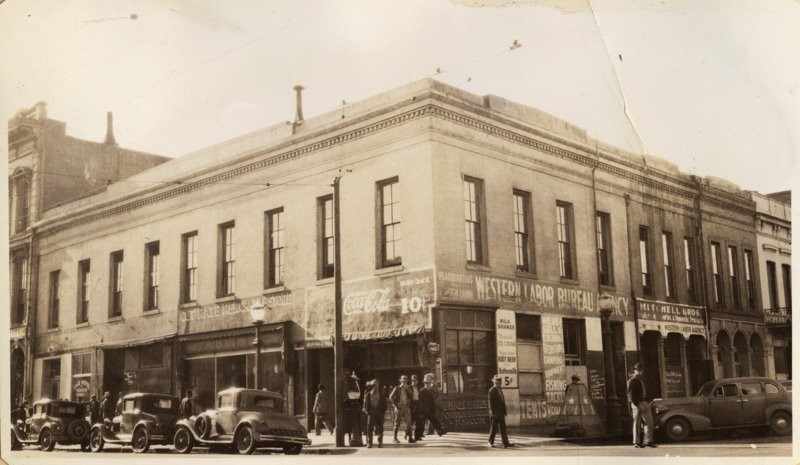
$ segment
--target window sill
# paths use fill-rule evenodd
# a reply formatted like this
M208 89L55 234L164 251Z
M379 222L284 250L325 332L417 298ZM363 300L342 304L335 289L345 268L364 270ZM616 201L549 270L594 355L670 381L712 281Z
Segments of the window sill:
M560 281L558 281L562 284L571 285L576 285L576 286L580 284L578 280L567 278L560 278Z
M476 271L487 272L491 272L491 270L489 266L484 265L476 263L466 263L466 268L467 270Z
M197 301L194 301L190 302L186 302L178 304L178 308L181 309L185 309L190 308L199 307L199 305Z
M263 295L266 295L275 294L287 291L287 289L284 285L280 285L278 286L270 287L263 290Z
M407 271L404 266L401 264L397 265L389 266L377 269L374 273L375 276L381 276L400 273Z
M48 334L56 333L60 332L60 328L56 327L57 328L49 328L44 332Z
M234 301L238 300L236 296L237 295L228 295L226 296L219 297L214 301L217 303L225 303Z
M534 279L538 279L536 273L530 272L521 271L517 270L516 272L515 270L515 276L522 278Z
M88 321L86 322L78 323L76 324L76 328L80 329L81 328L85 328L90 326L89 322Z
M119 316L112 316L108 317L107 322L111 323L112 322L116 322L123 321L124 319L122 315L117 315Z
M605 285L601 284L600 286L600 290L603 291L616 292L616 288L615 285Z
M157 307L156 309L151 309L143 311L142 316L148 316L155 315L160 313L160 311Z
M326 278L318 279L316 283L317 286L321 286L330 284L334 283L334 277L329 277L331 278Z

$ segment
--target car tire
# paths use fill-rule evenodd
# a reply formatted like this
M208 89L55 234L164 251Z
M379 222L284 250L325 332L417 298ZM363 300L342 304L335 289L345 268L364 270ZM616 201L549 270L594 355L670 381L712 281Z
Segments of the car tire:
M770 427L773 433L777 435L790 435L792 431L792 423L791 414L784 411L778 411L773 414L770 420Z
M187 454L192 450L194 443L194 439L191 432L187 427L181 425L176 431L174 435L173 442L173 446L176 452L183 454Z
M666 422L665 427L665 434L672 442L681 442L687 439L691 431L691 427L688 421L681 417L673 417Z
M149 449L149 439L145 427L140 426L134 430L131 441L132 448L134 453L146 453Z
M283 451L285 455L298 455L301 453L302 449L302 444L292 444L294 445L283 446Z
M89 443L90 450L93 452L101 452L104 447L104 441L102 436L102 432L100 427L96 427L91 430L90 434Z
M195 419L194 424L194 429L198 436L203 439L207 439L211 434L211 422L209 417L205 415L200 415Z
M54 449L56 442L52 433L49 429L43 429L39 436L39 443L41 447L41 450L50 452Z
M247 425L243 425L237 432L234 439L234 442L237 452L242 455L249 455L254 453L256 444L251 426Z

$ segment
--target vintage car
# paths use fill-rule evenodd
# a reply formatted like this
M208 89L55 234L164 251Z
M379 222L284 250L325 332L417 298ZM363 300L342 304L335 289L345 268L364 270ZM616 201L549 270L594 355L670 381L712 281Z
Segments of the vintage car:
M727 429L752 429L762 433L771 430L776 434L786 435L791 433L791 394L778 382L769 378L755 377L740 377L714 380L704 383L697 394L693 396L653 400L654 419L657 431L663 432L671 441L683 441L693 432Z
M20 420L12 426L11 445L12 450L18 450L24 445L39 445L43 451L52 451L57 443L65 445L72 444L79 444L84 451L89 451L89 424L84 418L84 406L80 403L61 400L42 399L34 403L31 416L23 422Z
M179 420L176 426L173 443L175 450L180 453L189 453L194 445L202 446L235 448L239 454L252 454L257 447L271 447L282 448L285 454L295 455L300 453L303 446L312 444L305 429L294 417L283 413L283 400L280 394L269 391L239 388L231 388L218 392L215 409L208 410L192 418Z
M170 395L146 393L132 393L124 396L121 415L117 415L109 422L99 423L92 426L89 439L90 448L94 452L99 452L103 450L105 443L124 445L131 445L135 453L142 453L147 452L152 444L169 445L172 441L175 425L178 419L179 399Z

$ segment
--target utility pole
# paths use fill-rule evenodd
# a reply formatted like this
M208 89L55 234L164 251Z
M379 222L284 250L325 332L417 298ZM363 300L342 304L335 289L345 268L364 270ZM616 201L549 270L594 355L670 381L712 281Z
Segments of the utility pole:
M341 176L336 176L333 183L334 193L334 212L334 320L334 403L336 447L344 447L343 382L343 356L344 358L342 339L342 284L340 226L340 182Z

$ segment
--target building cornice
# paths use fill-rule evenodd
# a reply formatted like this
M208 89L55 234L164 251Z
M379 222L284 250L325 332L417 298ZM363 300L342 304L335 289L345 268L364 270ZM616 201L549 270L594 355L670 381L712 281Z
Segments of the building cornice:
M655 168L638 166L632 161L598 151L596 157L594 148L558 138L531 127L499 116L475 105L470 105L433 93L428 93L420 98L412 99L376 111L345 123L323 128L318 131L234 158L225 165L240 165L223 171L217 166L192 174L190 178L176 179L173 187L157 187L145 189L98 205L89 205L75 212L42 221L36 225L43 235L49 235L124 213L158 202L193 192L202 188L250 174L348 142L352 142L385 130L426 117L435 117L486 133L587 167L591 167L649 188L693 200L698 194L696 183L671 176ZM710 186L702 185L703 193L701 201L735 213L754 215L755 208L747 208L719 197L733 195ZM339 132L355 124L400 110L411 105L418 105L417 107L347 131ZM438 104L437 102L453 105L471 113L519 130L515 131L470 115L464 114ZM572 151L527 135L523 132L575 149ZM742 202L753 202L747 198L736 198ZM432 102L419 105L425 98ZM644 175L631 170L646 171ZM275 152L271 157L259 158Z

